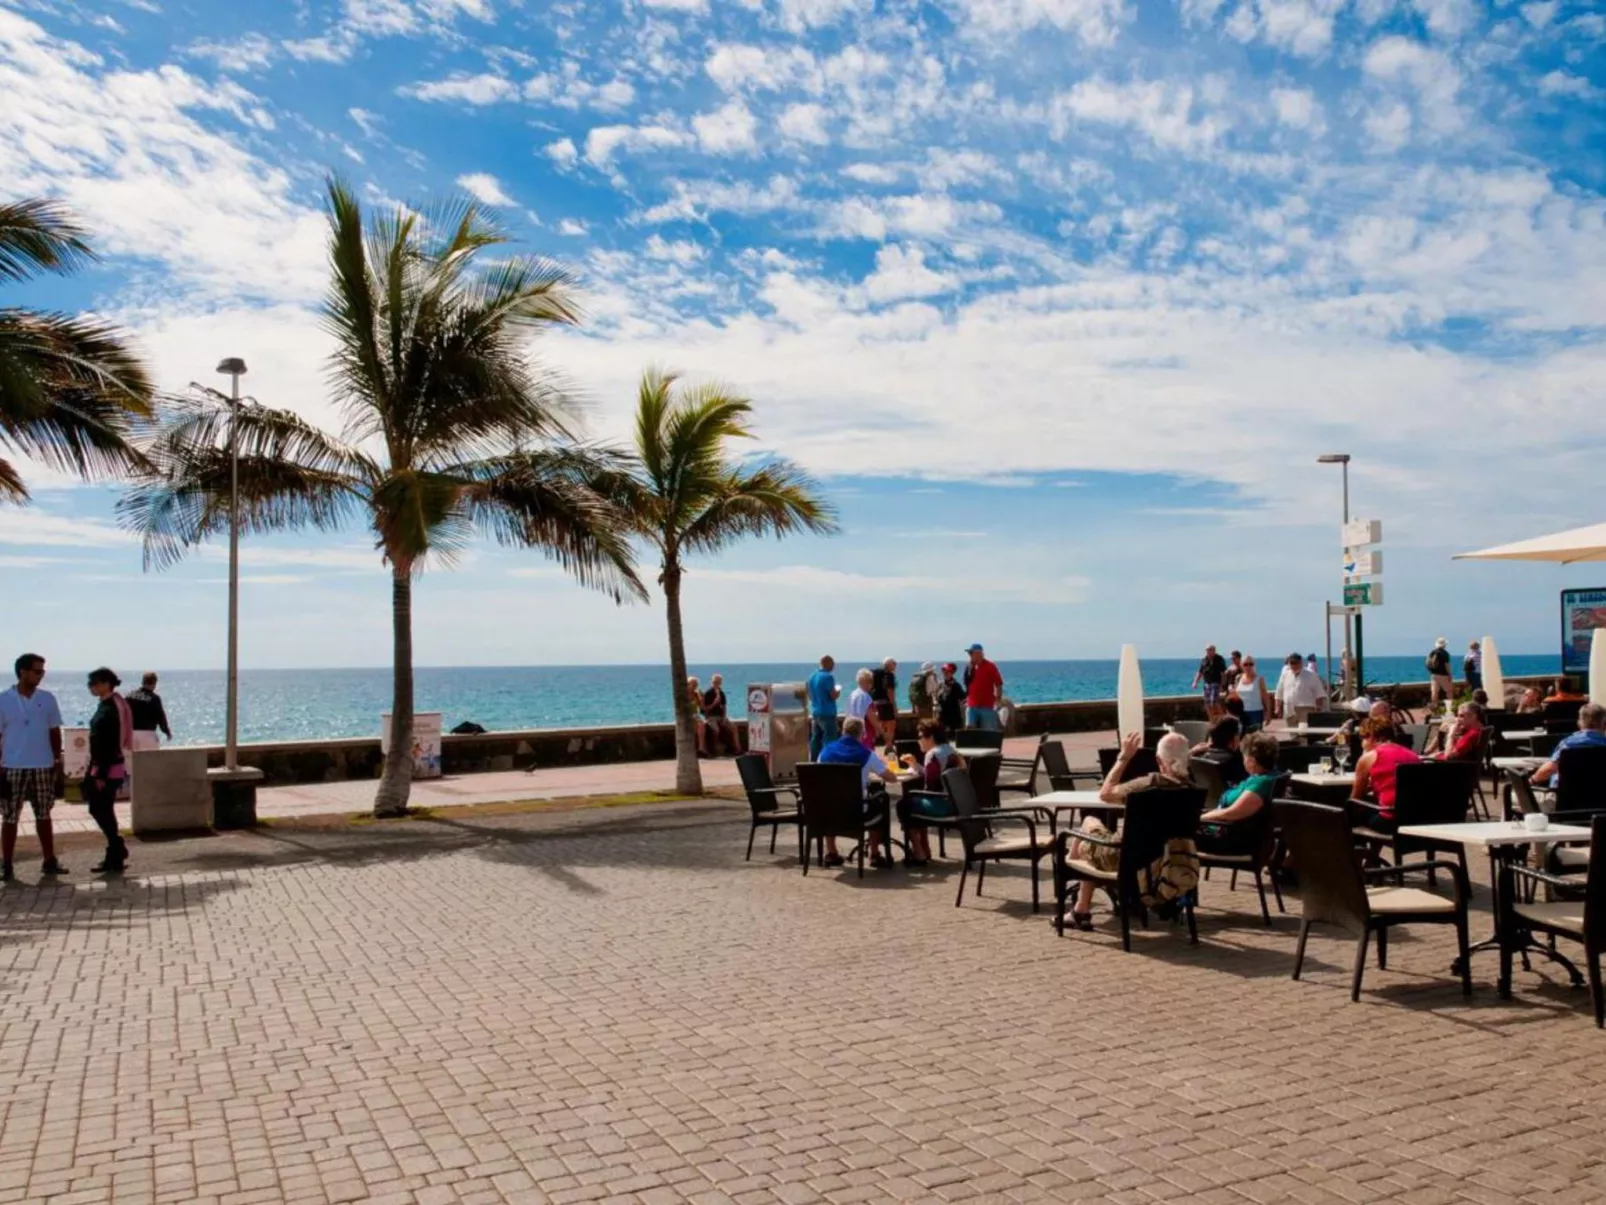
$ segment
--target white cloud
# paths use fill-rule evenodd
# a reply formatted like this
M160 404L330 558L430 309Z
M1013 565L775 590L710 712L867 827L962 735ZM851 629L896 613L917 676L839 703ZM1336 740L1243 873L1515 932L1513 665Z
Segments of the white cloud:
M673 262L683 267L688 267L704 259L707 253L704 248L689 240L666 241L659 235L654 233L643 246L643 252L648 258Z
M843 167L840 174L850 179L869 184L890 185L897 183L902 177L903 173L896 168L885 164L873 163L855 163Z
M662 125L631 126L627 125L612 125L593 128L588 134L585 143L585 159L597 167L606 166L619 151L632 152L678 147L686 144L687 136L681 132Z
M1422 17L1431 32L1442 37L1454 37L1466 32L1476 25L1480 16L1478 7L1474 0L1412 0L1412 5Z
M779 129L784 136L794 141L814 145L827 145L830 141L830 134L826 126L826 111L821 105L813 103L798 103L789 106L781 115L777 123Z
M370 111L357 107L348 108L348 115L359 127L366 136L373 137L377 134L382 120L378 115Z
M1453 132L1462 126L1464 118L1458 102L1461 80L1460 72L1444 52L1408 38L1398 35L1381 38L1368 49L1363 60L1363 69L1368 77L1384 83L1407 88L1414 93L1417 116L1425 127L1437 133Z
M848 16L868 12L872 6L872 0L779 0L779 4L783 26L790 31L797 32L834 25Z
M957 0L958 7L965 20L982 33L1013 33L1045 26L1073 32L1084 43L1091 46L1106 46L1115 42L1122 27L1133 19L1134 12L1125 0Z
M644 5L651 9L661 9L684 12L703 13L707 11L707 0L643 0Z
M818 69L813 55L801 46L765 46L736 43L724 43L717 46L704 63L704 71L722 90L731 91L744 89L775 91L793 87L803 87L813 90L818 86Z
M720 155L751 151L756 148L756 120L745 104L738 100L732 100L716 111L697 115L692 120L692 126L700 146L706 152Z
M471 75L455 75L442 80L422 82L399 89L401 95L428 102L434 101L455 102L481 106L507 102L518 98L521 90L514 82L503 76L487 73Z
M1411 108L1404 104L1396 101L1386 103L1367 112L1363 121L1364 128L1375 150L1391 153L1398 150L1409 142L1413 124Z
M1228 17L1225 28L1229 35L1243 42L1261 41L1297 56L1311 58L1325 53L1332 44L1335 18L1346 0L1242 0ZM1212 16L1217 5L1194 5L1195 13L1209 7Z
M1199 113L1196 104L1199 98L1193 85L1168 81L1134 81L1118 84L1098 77L1082 81L1052 101L1051 122L1056 136L1062 136L1078 122L1136 128L1162 149L1197 153L1215 146L1225 129L1225 121L1217 115Z
M544 153L559 167L570 167L577 161L579 153L572 139L565 137L548 144L544 149Z
M1314 95L1310 90L1293 88L1275 88L1271 93L1272 104L1279 123L1295 129L1307 130L1321 125L1320 111Z
M564 219L559 222L558 231L561 235L572 237L582 237L589 234L589 227L585 222L573 219Z
M1601 95L1601 90L1592 85L1588 79L1559 70L1552 70L1539 79L1537 86L1540 94L1549 97L1563 96L1586 100L1595 99Z
M233 83L209 85L172 66L149 72L103 70L99 59L70 43L60 42L12 11L0 8L0 95L4 95L8 136L0 141L0 177L11 192L58 195L94 232L101 252L164 265L159 284L209 294L307 298L319 295L323 285L323 223L319 214L299 201L289 172L258 160L213 124L202 125L196 113L235 118L245 129L269 127L253 96Z
M0 544L32 548L47 547L106 548L128 547L134 544L134 536L103 520L49 513L37 504L26 508L10 506L0 509Z
M456 178L456 184L486 205L501 206L512 206L516 202L506 193L496 176L481 172L461 175Z
M276 47L271 40L258 33L249 33L232 42L220 42L204 39L192 43L183 51L187 56L208 59L214 62L220 70L244 72L259 70L271 64L275 57Z
M924 253L920 248L889 245L877 250L875 271L865 279L863 287L868 297L876 302L913 297L924 297L950 292L958 286L957 278L949 274L935 271L926 265Z

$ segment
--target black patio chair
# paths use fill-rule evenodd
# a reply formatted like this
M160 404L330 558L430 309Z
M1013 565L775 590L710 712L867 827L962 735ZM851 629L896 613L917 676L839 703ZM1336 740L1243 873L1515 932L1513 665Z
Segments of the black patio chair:
M1022 792L1029 797L1037 793L1036 786L1037 774L1043 759L1043 750L1047 736L1041 738L1031 758L1013 758L1006 756L1000 757L996 788L998 792Z
M1471 804L1477 773L1476 763L1469 761L1424 761L1399 765L1396 771L1395 827L1465 823ZM1395 833L1386 833L1367 827L1363 818L1374 813L1369 805L1358 803L1356 809L1364 821L1353 829L1355 838L1371 850L1374 860L1382 850L1389 850L1392 864L1401 865L1406 857L1415 853L1432 854L1441 848L1432 842ZM1456 843L1454 853L1464 873L1467 865L1465 847ZM1436 887L1436 873L1430 869L1429 886Z
M776 786L772 781L767 758L760 754L745 754L736 758L736 764L752 815L752 823L745 861L750 859L758 827L767 825L770 829L770 853L774 855L778 830L782 825L797 828L800 860L806 861L807 853L803 835L803 819L798 788L791 786Z
M1102 781L1103 775L1093 767L1074 769L1070 766L1063 744L1057 741L1044 741L1040 748L1043 769L1048 778L1050 789L1054 791L1079 789L1078 779L1090 789L1097 788Z
M1178 720L1171 723L1171 731L1183 736L1188 742L1190 746L1196 745L1208 739L1211 725L1208 721Z
M856 765L801 763L797 767L803 817L805 849L812 844L819 864L824 865L824 841L826 837L853 838L857 843L858 876L863 879L868 835L873 831L890 837L890 818L883 806L868 811L863 793L861 768ZM808 874L809 860L805 853L802 873Z
M1576 730L1578 714L1584 705L1585 700L1557 700L1544 703L1540 718L1547 731L1558 730L1564 733ZM1553 723L1558 728L1552 729Z
M1072 889L1087 880L1108 894L1121 920L1123 950L1131 951L1131 919L1135 913L1146 926L1148 910L1141 901L1149 867L1165 853L1169 841L1194 838L1206 793L1201 788L1161 788L1128 795L1120 837L1101 838L1074 831L1061 831L1054 840L1053 861L1057 932L1062 935ZM1119 863L1114 871L1101 870L1090 861L1071 858L1071 843L1078 840L1097 845L1119 846ZM1180 901L1192 942L1197 945L1197 932L1192 891Z
M1403 725L1401 732L1402 736L1406 739L1401 742L1420 755L1425 752L1430 729L1430 725L1423 723Z
M1352 716L1346 712L1327 712L1314 712L1309 715L1305 722L1311 728L1339 728Z
M1280 914L1286 911L1276 877L1267 875L1276 856L1278 838L1273 805L1286 791L1290 775L1286 771L1276 774L1270 799L1264 800L1261 810L1247 820L1238 822L1233 827L1241 830L1244 853L1213 853L1199 848L1199 860L1205 874L1212 868L1230 869L1229 891L1235 891L1237 875L1241 870L1252 874L1257 891L1264 924L1269 927L1272 922L1266 896L1266 878L1271 877L1273 891Z
M1584 746L1562 750L1557 759L1557 779L1555 811L1562 813L1576 813L1606 811L1606 747Z
M1136 752L1123 777L1123 782L1158 772L1158 762L1153 747L1141 747ZM1097 750L1100 766L1100 784L1114 767L1119 757L1120 748L1104 747Z
M1190 758L1190 775L1193 783L1205 792L1201 811L1208 811L1215 807L1227 788L1221 764L1209 758L1196 755Z
M1502 998L1510 998L1513 953L1520 951L1521 934L1537 932L1582 943L1597 1028L1606 1028L1606 989L1603 985L1601 959L1606 950L1606 816L1597 815L1593 820L1591 842L1581 896L1577 877L1561 877L1505 862L1505 872L1512 877L1498 893L1502 911L1499 929L1501 940L1499 990ZM1522 885L1537 886L1546 885L1552 898L1541 901L1523 898Z
M1336 757L1336 746L1324 743L1316 745L1279 745L1277 761L1279 769L1286 770L1292 773L1305 773L1325 759Z
M1453 923L1457 933L1463 995L1472 994L1467 925L1468 883L1460 862L1431 860L1362 870L1353 845L1349 820L1344 809L1319 804L1283 800L1275 804L1276 821L1299 869L1302 907L1301 925L1292 977L1300 979L1310 927L1316 923L1334 924L1357 937L1350 1000L1358 1001L1370 936L1376 932L1379 969L1386 969L1388 928L1398 925L1425 923ZM1403 885L1406 876L1438 869L1449 872L1455 891L1453 900L1429 890Z
M984 880L986 864L990 861L1029 860L1032 868L1032 905L1034 913L1040 911L1039 867L1041 859L1050 855L1053 848L1052 841L1046 836L1047 824L1039 825L1040 818L1022 810L1000 812L983 809L969 770L958 768L944 771L943 784L956 812L953 820L937 822L958 829L964 848L964 864L954 904L960 906L969 869L976 863L978 874L975 893L979 898ZM994 828L1004 823L1025 825L1026 835L1000 836Z

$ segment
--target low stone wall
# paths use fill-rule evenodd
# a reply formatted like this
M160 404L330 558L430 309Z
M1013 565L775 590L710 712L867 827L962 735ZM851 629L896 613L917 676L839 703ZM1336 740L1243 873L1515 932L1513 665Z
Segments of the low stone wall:
M453 775L520 769L671 759L675 754L673 724L655 724L576 729L529 730L442 737L443 773ZM240 747L240 763L262 769L267 786L377 778L383 762L378 738L364 738L246 744ZM1015 733L1022 735L1108 730L1116 726L1116 705L1114 699L1019 705ZM1198 695L1145 699L1145 716L1150 725L1182 719L1203 719L1204 713ZM1397 701L1408 707L1421 707L1428 699L1428 686L1424 683L1400 686ZM210 766L223 765L223 746L205 747ZM900 735L913 736L913 720L905 715L900 722ZM744 746L747 734L744 720L733 724ZM1545 679L1507 679L1511 682L1539 682Z

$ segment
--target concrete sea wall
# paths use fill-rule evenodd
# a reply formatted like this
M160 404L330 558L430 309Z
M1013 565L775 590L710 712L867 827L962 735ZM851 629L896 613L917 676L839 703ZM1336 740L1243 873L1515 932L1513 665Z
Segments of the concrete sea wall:
M443 772L448 775L507 770L669 759L674 756L674 726L655 724L572 729L543 729L442 737ZM383 762L378 737L247 744L240 747L240 762L264 770L266 786L376 778ZM1113 699L1019 705L1016 732L1023 735L1114 729L1117 709ZM1204 717L1197 695L1146 699L1146 716L1150 724ZM1399 688L1398 699L1405 706L1419 707L1427 700L1427 684L1411 684ZM210 766L223 765L222 746L205 748ZM913 719L905 716L900 726L913 736ZM745 722L734 725L745 745Z

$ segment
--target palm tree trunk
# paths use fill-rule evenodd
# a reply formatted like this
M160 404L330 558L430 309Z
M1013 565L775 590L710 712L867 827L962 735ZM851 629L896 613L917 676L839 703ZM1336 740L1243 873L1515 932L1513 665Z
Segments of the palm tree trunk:
M703 787L696 744L695 720L686 690L687 672L680 602L681 575L677 564L666 565L663 578L663 585L666 601L676 736L676 792L683 795L702 795Z
M392 717L389 749L385 760L382 780L375 799L374 812L377 817L404 815L408 805L413 771L412 734L414 715L414 696L411 612L411 566L393 566L393 694Z

